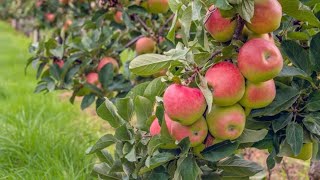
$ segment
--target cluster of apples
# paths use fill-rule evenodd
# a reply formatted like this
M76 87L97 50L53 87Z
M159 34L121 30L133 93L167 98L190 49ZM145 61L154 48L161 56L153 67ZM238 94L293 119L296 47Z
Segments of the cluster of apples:
M276 88L273 78L279 74L283 66L283 59L281 53L274 43L273 39L267 34L277 29L280 25L282 14L282 9L277 0L255 0L255 9L253 18L246 25L253 35L240 49L237 60L237 64L226 61L220 62L215 64L206 71L205 78L208 84L212 89L213 101L213 106L211 112L206 112L207 108L205 98L200 89L186 86L179 84L172 84L166 90L163 97L163 101L165 112L165 120L170 134L174 139L179 141L186 137L189 137L192 148L203 143L209 132L214 138L214 144L226 140L235 140L241 135L245 127L246 117L252 109L262 108L267 106L272 103L276 95ZM234 33L237 22L233 21L234 18L224 18L217 8L210 8L205 26L207 30L217 42L223 42L230 41ZM161 127L156 119L150 127L150 134L153 136L160 133Z

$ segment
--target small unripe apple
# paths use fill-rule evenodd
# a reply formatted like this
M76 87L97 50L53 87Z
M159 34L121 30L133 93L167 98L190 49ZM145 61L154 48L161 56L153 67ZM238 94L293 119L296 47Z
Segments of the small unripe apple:
M205 77L207 81L209 86L213 89L213 100L214 104L221 106L229 106L235 104L243 97L245 90L245 82L244 78L238 68L233 64L229 62L220 62L211 67L206 73Z
M249 81L247 81L246 90L244 95L240 102L241 105L252 109L261 108L265 107L272 103L275 98L276 94L276 90L275 83L273 79L272 79L265 82L256 83L252 83Z
M238 104L236 104L232 106L224 107L214 106L210 113L207 116L207 122L209 130L209 131L214 138L221 140L233 140L239 137L242 133L244 129L246 120L246 116L244 111L242 107Z
M152 38L144 37L143 37L138 40L137 40L135 49L137 53L137 54L141 55L139 54L153 53L155 51L156 47L156 43Z
M154 13L166 13L169 9L169 4L168 0L148 0L147 3L148 8L149 12Z
M64 61L62 60L56 60L55 59L54 64L57 64L59 68L62 68L64 65Z
M279 28L281 22L282 14L282 8L280 3L276 0L255 0L254 3L254 14L252 18L251 19L251 23L247 22L246 25L250 30L258 34L262 34L272 32Z
M87 73L86 79L87 83L94 85L98 85L99 83L99 77L98 73L92 72L88 74Z
M238 65L241 72L245 78L254 83L266 81L272 79L278 75L282 69L283 65L283 59L281 54L279 50L275 45L275 44L271 42L261 38L255 38L245 43L240 49L238 56Z
M117 11L114 16L114 21L118 23L119 24L123 23L122 14L122 12L121 11Z
M304 143L300 153L296 156L292 155L290 157L306 161L307 160L311 159L312 157L313 147L313 143L306 143L305 145Z
M194 123L188 126L185 126L181 124L178 122L172 121L171 128L171 134L174 139L178 141L180 141L183 139L187 137L189 137L191 145L191 147L194 147L200 145L205 139L207 135L208 131L207 123L205 119L202 117L199 119Z
M182 85L176 84L172 84L166 89L164 94L163 97L163 102L165 111L170 118L175 121L177 121L183 125L190 125L192 124L199 119L200 119L205 111L206 107L206 102L204 97L200 89L196 88L187 87Z
M208 13L208 17L205 23L205 27L206 29L216 41L221 42L226 42L231 40L235 31L237 23L236 20L232 20L232 18L226 18L222 17L222 16L219 9L215 8L216 9L211 10L210 9Z
M99 71L106 65L110 63L113 65L113 68L116 73L119 69L119 65L117 61L118 60L113 59L115 58L109 57L105 57L101 59L98 65L97 70Z
M51 13L46 13L45 15L45 19L49 22L51 23L52 22L55 20L55 14Z

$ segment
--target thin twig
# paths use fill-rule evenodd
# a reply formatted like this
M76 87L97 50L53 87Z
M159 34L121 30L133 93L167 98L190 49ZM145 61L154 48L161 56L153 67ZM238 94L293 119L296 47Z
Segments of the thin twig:
M151 34L152 34L152 31L147 25L138 15L134 14L133 17L134 15L135 20L137 20L142 26L145 30Z
M218 51L213 52L210 58L209 57L209 61L210 61L218 55L222 53L222 51L220 50Z
M163 35L164 28L171 22L175 15L176 14L172 14L162 26L159 30L158 33L160 36Z
M233 39L235 40L239 40L240 38L240 36L244 27L245 23L245 22L244 18L243 20L239 14L236 19L237 20L237 24L234 35L233 34Z
M125 45L125 48L127 48L134 44L136 41L142 37L143 37L143 35L139 35L141 36L138 36L130 41Z

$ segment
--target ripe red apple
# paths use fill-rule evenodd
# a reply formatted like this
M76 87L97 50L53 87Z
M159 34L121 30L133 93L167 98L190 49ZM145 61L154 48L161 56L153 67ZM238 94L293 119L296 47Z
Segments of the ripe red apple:
M88 74L87 73L86 79L87 83L94 85L98 85L99 83L99 77L98 73L92 72Z
M57 64L59 68L62 68L64 65L64 61L62 60L56 60L55 59L54 64Z
M200 119L205 111L206 107L206 102L204 97L200 89L196 88L187 87L182 85L176 84L171 84L166 90L163 97L163 100L165 111L167 114L172 120L180 122L183 125L190 125L192 124L199 119Z
M265 107L272 103L275 98L276 94L276 90L275 83L273 79L272 79L265 82L256 83L252 83L249 81L247 81L246 90L244 95L240 102L241 105L252 109L261 108Z
M149 12L154 13L166 13L169 9L169 5L168 0L148 0L147 3L148 8Z
M122 12L121 11L117 11L114 16L114 21L119 24L123 23L122 14Z
M73 22L71 21L73 20L67 19L64 24L63 27L63 28L66 32L72 24Z
M51 23L52 22L55 20L55 14L51 13L46 13L45 15L45 19L49 22Z
M114 71L117 72L119 70L119 66L117 60L113 59L115 58L109 57L105 57L101 59L98 65L97 70L100 71L103 67L109 63L111 63L113 66Z
M279 28L281 22L282 14L282 8L280 4L277 0L255 0L254 3L254 14L251 20L251 23L247 22L246 25L250 30L258 34L262 34L267 33L274 31Z
M244 76L246 78L250 81L254 83L266 81L272 79L278 75L282 69L283 65L283 59L281 54L279 50L275 45L275 44L271 42L261 38L257 38L249 41L244 44L240 49L238 56L238 65L241 72Z
M139 54L153 53L155 51L156 47L156 43L152 38L144 37L143 37L138 40L137 40L135 49L137 53L137 54L141 55Z
M222 17L222 16L219 9L215 8L213 10L209 10L208 15L208 17L205 23L205 27L206 29L216 41L221 42L226 42L230 40L231 40L236 28L237 22L236 24L236 20L232 20L232 18L226 18Z
M214 106L210 113L207 116L207 122L209 130L212 136L213 136L217 139L222 140L233 140L239 137L242 133L244 129L245 125L246 117L245 113L243 109L239 104L236 104L232 106L224 107Z
M188 137L189 137L191 145L191 147L194 147L199 145L204 141L206 137L208 132L208 128L206 120L202 117L200 117L197 121L192 124L188 126L185 126L181 124L178 122L172 121L171 128L171 135L175 140L180 141L185 138Z
M238 68L233 64L229 62L220 62L211 67L206 73L205 77L207 81L209 86L213 89L213 100L214 104L221 106L229 106L235 104L242 98L245 91L245 82L244 78Z
M152 136L159 135L161 132L161 125L160 127L159 122L157 118L152 122L152 123L149 130L150 130L150 135ZM173 121L165 114L165 119L166 123L169 133L170 135L171 133L171 126Z

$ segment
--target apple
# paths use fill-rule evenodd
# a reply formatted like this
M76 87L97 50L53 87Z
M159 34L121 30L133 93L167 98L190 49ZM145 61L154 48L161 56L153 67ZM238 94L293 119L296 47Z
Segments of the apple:
M290 157L306 161L307 160L311 159L312 157L313 147L313 143L306 143L305 145L304 143L300 153L296 156L292 155Z
M155 119L152 123L149 130L150 130L150 135L152 136L159 135L161 132L161 125L160 127L159 122L157 118L155 118ZM171 125L173 121L165 114L165 119L166 123L169 133L170 135L171 133Z
M86 79L87 83L94 85L98 85L99 83L99 77L98 73L92 72L88 74L87 73Z
M113 65L113 68L116 73L119 69L119 66L117 60L113 59L115 58L109 57L105 57L101 59L98 65L97 70L99 71L106 65L110 63Z
M73 22L71 21L73 20L67 19L64 24L63 27L63 28L66 32L72 24Z
M244 110L239 104L236 104L232 106L224 107L214 106L210 113L206 116L207 120L208 128L212 136L221 141L226 140L233 140L239 137L242 133L245 127L246 117Z
M183 125L190 125L192 124L199 119L200 119L205 111L206 107L206 102L204 97L201 91L197 88L193 88L177 84L172 84L166 89L164 94L163 97L163 102L165 111L167 114L171 119L180 123Z
M221 62L214 65L206 72L205 77L207 81L209 86L213 89L213 100L214 104L221 106L229 106L237 103L243 97L245 90L245 82L244 78L238 68L233 64L229 62Z
M204 141L206 137L208 132L208 128L206 120L202 117L200 117L197 121L192 124L188 126L183 125L178 122L174 121L171 122L171 135L175 140L180 141L185 138L188 137L189 137L191 145L191 147L194 147L200 145Z
M262 34L272 32L279 28L281 22L282 14L282 8L280 4L277 0L255 0L254 3L254 14L252 18L251 17L251 22L246 22L246 26L252 31L258 34Z
M261 108L265 107L272 103L275 98L276 94L276 90L275 83L273 79L272 79L265 82L255 83L248 81L247 82L245 93L243 97L240 102L241 105L252 109Z
M64 65L64 61L62 60L56 60L55 59L54 64L57 64L59 68L62 68Z
M151 38L145 37L141 37L141 38L137 40L135 49L137 53L137 54L141 55L139 54L153 53L155 51L156 47L156 42Z
M249 41L244 44L240 49L238 56L238 65L241 72L245 78L254 83L266 81L272 79L278 75L282 69L283 65L283 59L281 54L279 50L274 43L261 38L257 38Z
M52 22L55 20L55 14L51 13L46 13L45 15L45 19L49 22L51 23Z
M231 40L235 31L237 23L236 20L232 20L232 18L228 18L222 17L222 16L219 9L215 8L214 7L212 11L211 9L213 8L210 8L207 14L208 14L208 16L205 23L205 27L206 29L216 41L221 42L226 42Z
M147 0L147 4L149 12L154 13L166 13L169 9L169 4L168 0Z
M123 23L122 14L122 12L121 11L117 11L114 16L114 21L119 24Z

